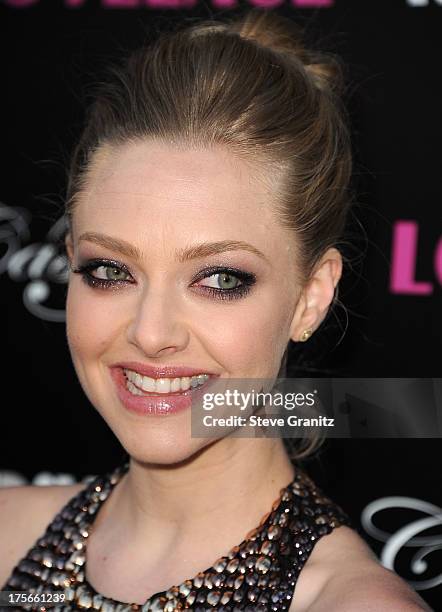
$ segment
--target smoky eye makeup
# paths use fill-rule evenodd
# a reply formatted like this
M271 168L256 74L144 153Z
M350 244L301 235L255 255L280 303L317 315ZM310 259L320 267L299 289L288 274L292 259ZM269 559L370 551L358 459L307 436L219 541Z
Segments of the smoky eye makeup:
M232 299L244 297L250 292L257 279L255 274L232 266L207 266L201 269L193 279L193 284L205 279L214 279L215 286L198 285L198 288L219 299ZM232 287L232 281L234 286Z
M116 260L101 258L93 258L80 263L77 267L72 266L71 271L76 274L80 274L84 282L90 287L104 289L115 288L128 283L135 283L126 265Z
M196 292L214 299L229 300L242 298L249 294L257 279L254 273L232 266L215 265L217 266L203 266L192 278L190 285ZM121 289L136 282L125 264L116 260L101 258L93 258L81 262L77 267L72 266L71 271L76 274L80 274L85 284L93 289L104 290ZM207 279L211 281L211 285L201 283Z

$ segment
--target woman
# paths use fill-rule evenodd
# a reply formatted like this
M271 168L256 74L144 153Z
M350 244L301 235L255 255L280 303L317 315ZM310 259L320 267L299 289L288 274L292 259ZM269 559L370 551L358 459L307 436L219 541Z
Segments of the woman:
M319 328L330 308L342 271L342 256L337 248L349 206L347 193L351 167L349 136L339 96L341 71L335 58L303 50L296 29L280 17L254 10L235 23L202 23L162 37L151 46L136 53L100 87L73 159L67 199L68 228L66 246L71 268L67 301L67 335L74 366L86 395L118 438L130 458L126 464L86 485L47 488L25 487L2 491L2 528L6 552L0 562L3 590L38 590L42 597L59 590L66 599L54 609L149 610L288 610L292 611L429 610L422 600L398 577L381 567L340 508L324 495L290 458L281 438L224 436L214 439L192 437L189 404L214 382L233 379L275 379L282 371L289 341L304 341ZM28 609L23 601L16 609Z

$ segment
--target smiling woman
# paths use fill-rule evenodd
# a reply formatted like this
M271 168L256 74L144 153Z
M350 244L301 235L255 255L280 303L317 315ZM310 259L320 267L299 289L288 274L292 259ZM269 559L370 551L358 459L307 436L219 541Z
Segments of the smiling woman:
M348 186L351 170L349 134L339 96L341 73L337 59L303 49L296 26L274 15L256 10L231 23L213 22L192 25L166 35L132 55L121 67L113 68L98 89L72 163L68 193L66 246L71 268L67 300L67 337L74 366L84 392L127 452L129 461L86 485L61 488L50 497L32 487L4 493L3 521L8 553L0 562L1 578L5 590L39 589L42 595L61 593L64 599L58 610L289 610L293 611L426 610L425 604L396 575L381 568L340 507L327 497L289 456L281 438L237 435L237 428L213 438L193 436L191 414L203 393L217 385L239 380L276 380L282 373L288 343L304 341L321 326L331 306L342 271L342 257L338 247L349 206ZM24 518L27 499L38 509L32 522ZM29 522L17 544L8 534Z

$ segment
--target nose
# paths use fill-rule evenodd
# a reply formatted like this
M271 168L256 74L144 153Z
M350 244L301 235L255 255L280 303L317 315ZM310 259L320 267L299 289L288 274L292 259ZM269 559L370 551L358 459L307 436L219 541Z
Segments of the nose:
M181 351L186 347L189 341L189 329L180 314L178 306L178 300L171 299L170 295L151 287L144 292L140 298L133 316L127 327L127 340L146 356L151 358L162 357Z

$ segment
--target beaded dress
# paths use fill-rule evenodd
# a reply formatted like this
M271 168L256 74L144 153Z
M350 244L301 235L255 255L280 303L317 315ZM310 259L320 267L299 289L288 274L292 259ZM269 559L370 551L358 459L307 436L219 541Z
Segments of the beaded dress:
M294 480L281 491L279 497L257 527L226 555L215 561L213 566L180 584L151 596L143 605L119 602L98 593L85 578L87 537L93 528L94 516L129 466L128 462L104 475L93 477L86 486L69 501L54 518L44 533L14 568L2 591L32 591L43 594L54 593L64 593L65 602L51 605L45 609L60 612L86 609L107 612L174 612L180 610L193 610L197 612L215 611L220 612L288 611L293 598L296 581L316 542L335 528L343 524L353 527L350 519L337 504L327 498L304 471L296 467ZM35 605L21 604L15 607L0 606L1 611L22 610L45 610Z

